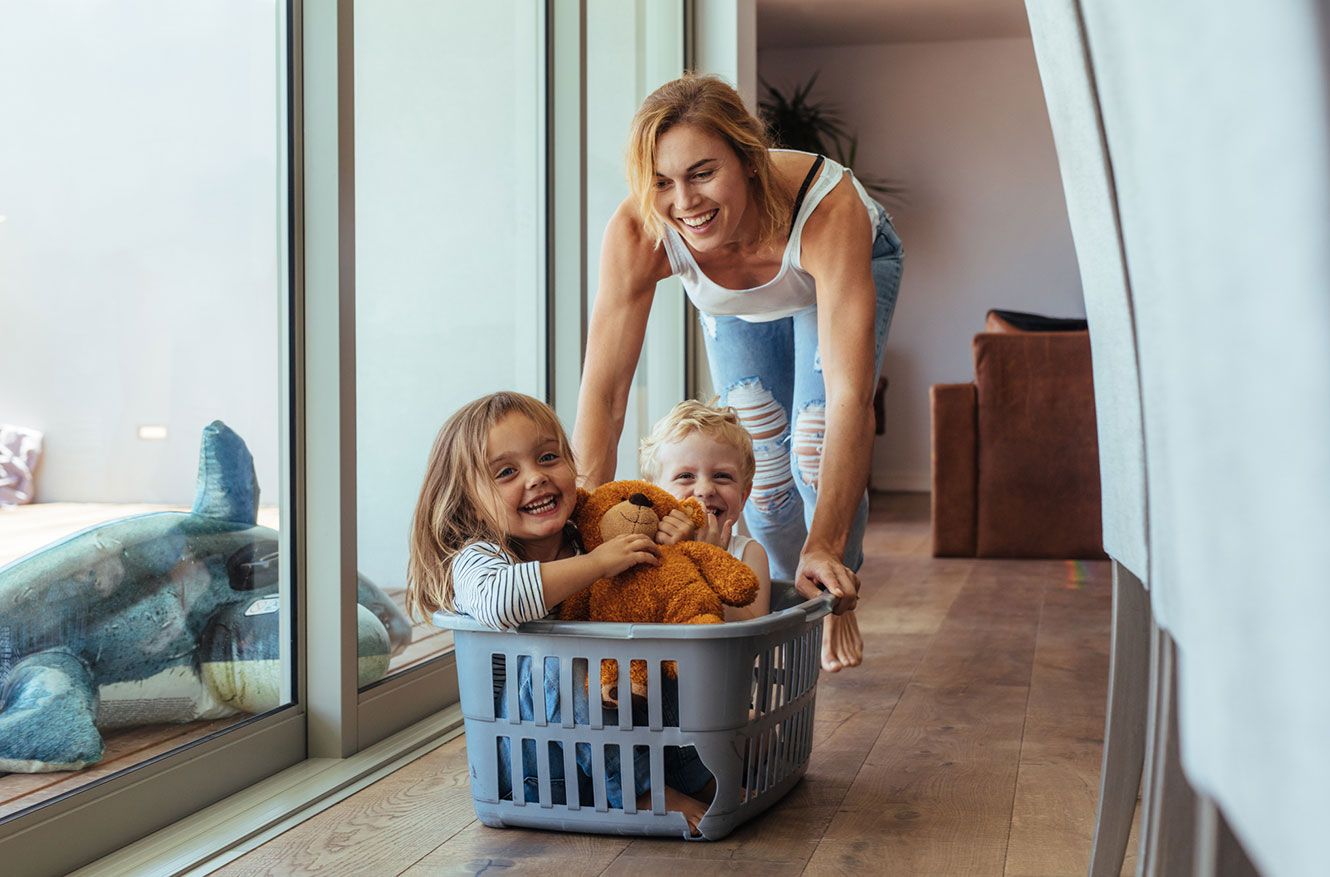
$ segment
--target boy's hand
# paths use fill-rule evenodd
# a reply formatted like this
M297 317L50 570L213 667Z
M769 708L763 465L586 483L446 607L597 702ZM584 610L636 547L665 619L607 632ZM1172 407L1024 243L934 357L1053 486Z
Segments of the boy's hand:
M660 551L650 537L642 534L625 534L606 541L592 551L589 556L599 562L602 568L601 577L608 577L616 575L642 563L659 566Z
M668 515L660 520L655 538L656 543L663 545L673 545L681 542L699 538L689 516L680 509L672 509Z
M728 550L733 529L734 521L728 521L722 525L716 515L708 514L706 524L693 538L697 541L708 543L724 550Z

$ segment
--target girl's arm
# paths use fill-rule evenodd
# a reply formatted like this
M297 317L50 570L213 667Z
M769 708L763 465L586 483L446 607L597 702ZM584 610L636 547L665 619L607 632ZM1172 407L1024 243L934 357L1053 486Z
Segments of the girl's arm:
M753 602L743 607L724 606L724 621L741 621L760 617L770 613L771 589L768 556L760 544L752 539L744 549L742 561L754 570L759 582L757 596Z
M549 562L513 562L493 543L477 543L462 550L453 562L454 608L492 629L507 630L526 622L547 617L549 609L601 578L614 575L640 563L659 565L659 550L649 536L630 534L609 540L590 553Z
M826 387L825 434L817 488L818 498L795 580L796 588L806 597L816 596L820 584L842 598L838 612L850 611L857 599L858 577L842 563L845 542L855 512L868 483L873 437L872 395L876 379L874 345L876 294L871 273L871 225L867 211L847 175L820 203L804 225L801 262L816 281L818 313L818 345ZM799 444L797 422L793 442Z
M660 561L660 550L652 538L642 534L625 534L608 540L589 553L539 564L546 606L554 606L589 586L598 579L613 576L641 563L657 566Z
M577 460L580 485L590 489L615 478L618 442L623 426L629 392L641 350L656 283L671 274L667 254L646 236L634 206L625 199L611 219L603 236L598 291L591 315L572 443Z

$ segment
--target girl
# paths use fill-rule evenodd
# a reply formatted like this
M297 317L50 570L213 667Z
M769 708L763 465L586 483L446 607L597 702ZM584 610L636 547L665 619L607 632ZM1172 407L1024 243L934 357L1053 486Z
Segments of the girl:
M582 553L575 529L568 524L576 503L576 473L569 443L555 413L542 402L520 393L500 392L477 399L458 410L440 429L429 456L425 478L413 517L408 568L408 598L411 615L423 619L440 608L467 615L498 631L549 616L559 603L603 577L612 576L642 562L658 566L660 551L650 537L632 533L609 540L590 553ZM665 789L666 808L683 812L694 832L708 805L669 786ZM711 775L695 757L691 769L670 775L671 785L705 795ZM522 742L527 801L538 800L534 740ZM520 710L527 719L533 704L529 658L519 658ZM617 760L612 754L606 765L611 807L622 807ZM546 673L546 711L552 721L558 721L558 678ZM562 758L550 760L556 803L564 803ZM507 752L500 756L500 792L505 798L512 793ZM578 747L578 762L588 783L591 771L589 747ZM649 790L641 780L637 784L638 808L651 809ZM590 721L586 702L575 697L574 709L578 723ZM500 691L495 707L506 716L507 693ZM585 680L575 680L574 691L585 692Z

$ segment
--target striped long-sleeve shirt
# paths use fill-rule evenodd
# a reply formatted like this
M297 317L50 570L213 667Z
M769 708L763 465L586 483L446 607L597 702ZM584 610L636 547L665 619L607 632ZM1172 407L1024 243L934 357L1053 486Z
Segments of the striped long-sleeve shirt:
M539 562L518 562L506 554L497 544L490 542L476 542L462 549L453 561L454 606L458 612L471 616L481 623L496 630L512 629L522 623L546 617L549 611L545 603Z

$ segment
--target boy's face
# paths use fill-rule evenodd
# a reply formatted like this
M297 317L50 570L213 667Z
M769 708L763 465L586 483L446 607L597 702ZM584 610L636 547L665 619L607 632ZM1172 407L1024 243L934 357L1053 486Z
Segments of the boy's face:
M696 498L721 523L737 522L752 485L744 483L741 476L743 457L738 449L698 432L692 432L679 442L659 446L657 453L659 468L657 483L678 499Z

